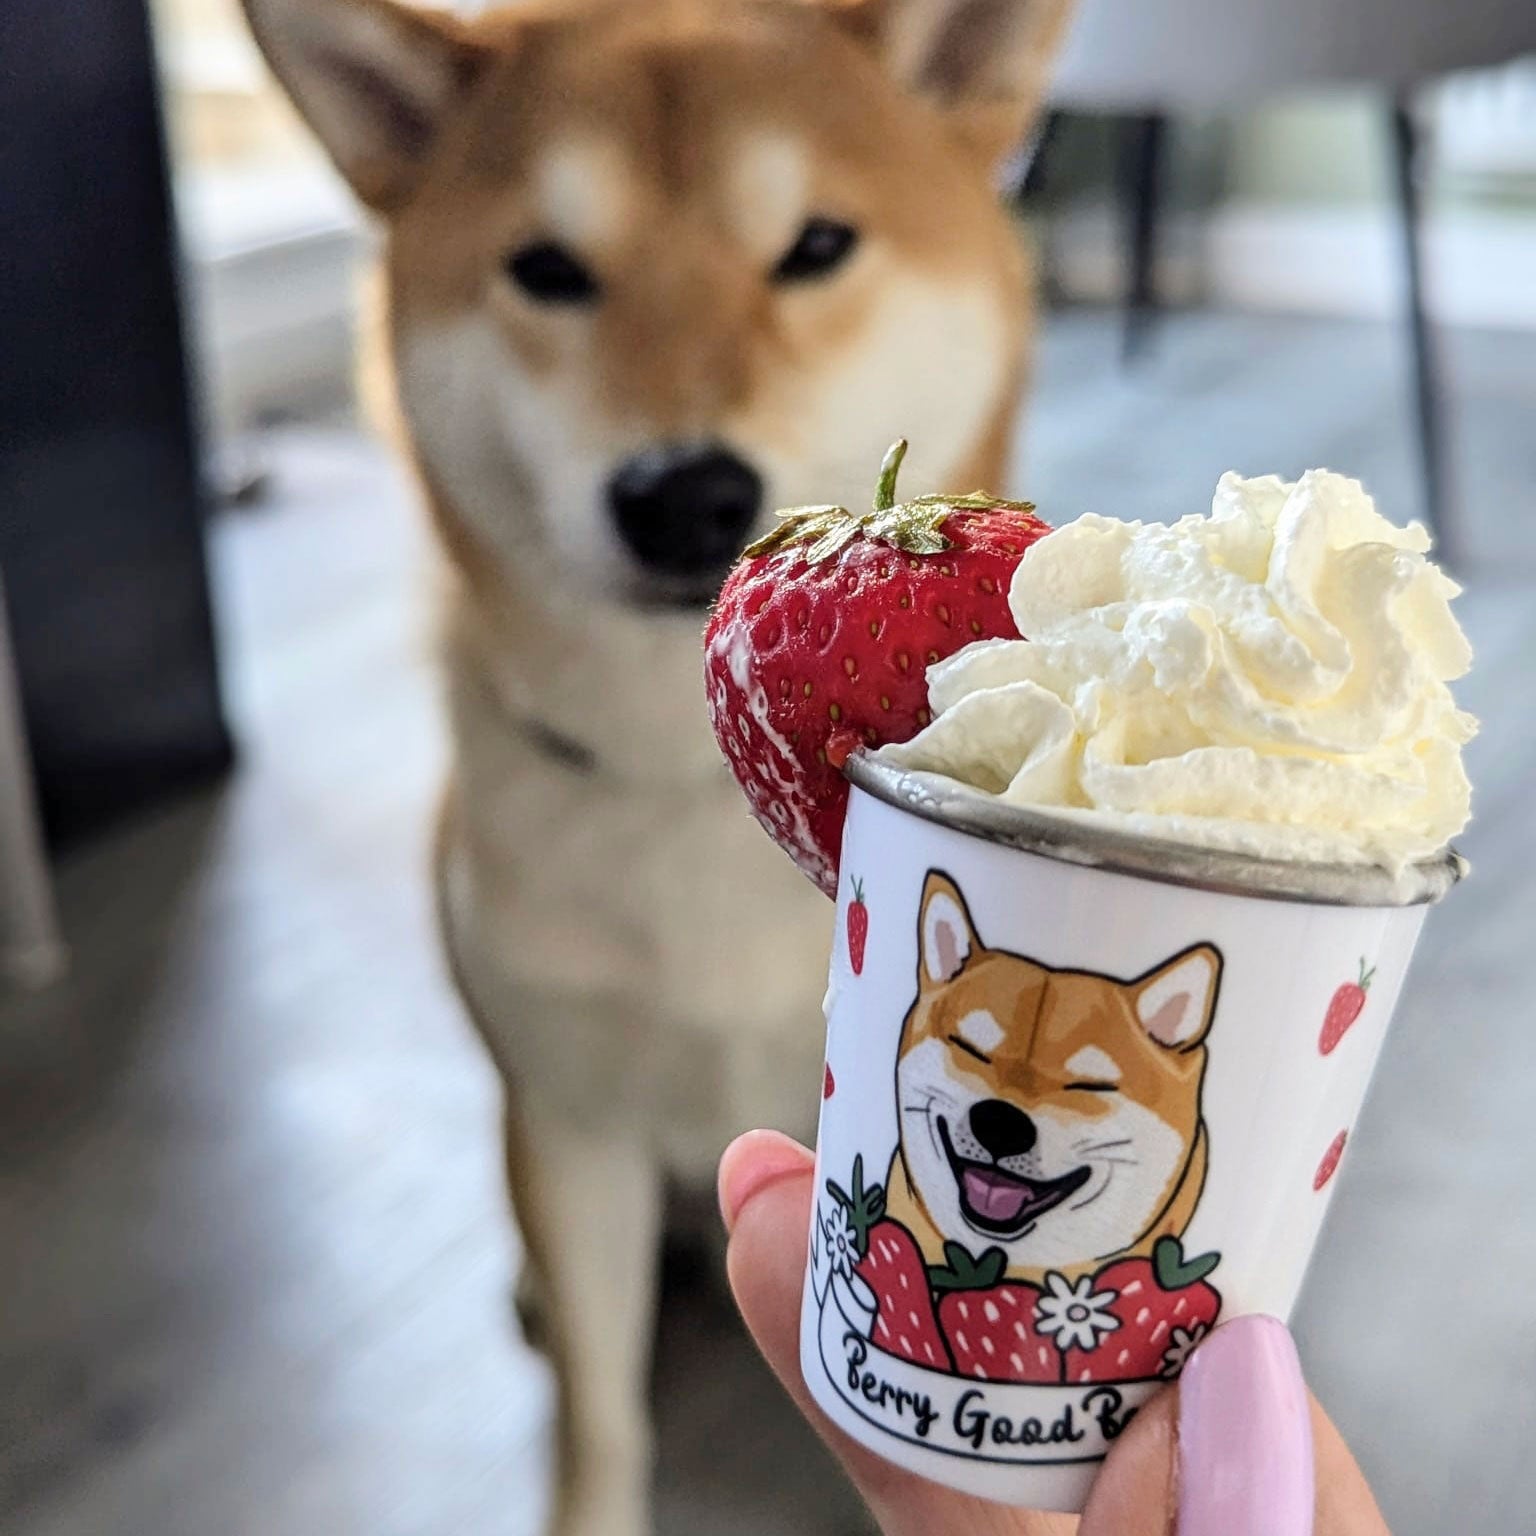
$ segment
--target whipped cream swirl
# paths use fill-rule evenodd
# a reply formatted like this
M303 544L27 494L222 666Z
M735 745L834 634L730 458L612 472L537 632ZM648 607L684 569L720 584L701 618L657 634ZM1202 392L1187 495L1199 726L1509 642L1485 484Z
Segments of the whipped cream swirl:
M1085 516L1043 538L1017 567L1009 602L1023 640L977 642L930 669L927 682L935 721L909 743L882 748L877 757L895 766L944 774L990 796L1151 837L1286 860L1379 864L1396 871L1441 851L1470 819L1470 790L1460 756L1477 723L1457 707L1447 684L1467 671L1472 649L1449 607L1460 588L1426 557L1430 538L1419 524L1400 529L1382 516L1357 480L1314 470L1297 481L1223 475L1209 516L1189 516L1168 527Z

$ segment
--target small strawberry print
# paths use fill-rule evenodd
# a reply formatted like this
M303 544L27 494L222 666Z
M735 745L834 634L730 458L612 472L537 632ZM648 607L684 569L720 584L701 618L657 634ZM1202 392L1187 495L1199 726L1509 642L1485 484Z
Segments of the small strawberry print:
M847 936L850 964L855 975L861 975L864 964L869 925L869 911L864 899L862 881L855 879L853 883L853 899L847 910Z
M1362 956L1357 980L1343 983L1336 990L1330 1002L1319 1039L1319 1051L1326 1057L1337 1048L1344 1036L1359 1018L1366 1004L1368 992L1375 974L1374 967L1368 968Z
M1347 1131L1340 1131L1326 1152L1314 1176L1313 1185L1314 1191L1321 1191L1334 1176L1346 1145L1348 1135Z

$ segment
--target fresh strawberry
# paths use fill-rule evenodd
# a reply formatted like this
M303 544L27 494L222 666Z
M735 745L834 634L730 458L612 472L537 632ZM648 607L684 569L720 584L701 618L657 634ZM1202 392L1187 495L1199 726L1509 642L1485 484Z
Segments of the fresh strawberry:
M928 723L925 669L974 640L1018 635L1007 602L1012 574L1025 550L1048 530L1029 506L988 496L924 497L896 506L895 480L906 446L903 441L887 455L872 511L857 514L840 507L797 508L780 514L780 526L748 550L725 582L706 630L705 688L715 735L758 820L813 881L834 896L848 786L839 771L854 747L907 741Z
M1358 980L1341 984L1334 993L1329 1005L1319 1039L1319 1051L1325 1056L1331 1054L1363 1011L1375 972L1374 967L1368 969L1364 957L1361 958Z
M952 1371L953 1362L936 1317L923 1256L914 1238L900 1224L886 1219L869 1228L867 1253L856 1266L856 1273L872 1288L878 1301L872 1342L881 1349L934 1370Z
M831 1099L835 1090L835 1080L829 1064L825 1064L824 1069L823 1099Z
M847 910L847 940L851 967L855 975L862 975L869 927L869 911L864 901L862 881L855 879L853 883L853 899Z
M1166 1236L1157 1241L1152 1257L1121 1260L1102 1268L1082 1290L1104 1300L1075 1330L1070 1326L1055 1337L1075 1341L1065 1350L1064 1379L1069 1384L1172 1378L1179 1374L1189 1353L1214 1325L1221 1308L1221 1295L1204 1279L1219 1263L1219 1254L1208 1254L1186 1261L1177 1238ZM1091 1332L1097 1341L1090 1348L1081 1345Z
M1345 1149L1348 1137L1348 1130L1341 1130L1328 1148L1314 1176L1313 1185L1314 1192L1320 1192L1334 1176Z
M1061 1381L1062 1357L1056 1347L1036 1330L1036 1307L1041 1293L1031 1285L1000 1280L1007 1263L1003 1249L991 1248L974 1261L960 1243L945 1243L946 1265L929 1271L930 1281L939 1292L938 1315L957 1373L982 1380L1051 1383Z

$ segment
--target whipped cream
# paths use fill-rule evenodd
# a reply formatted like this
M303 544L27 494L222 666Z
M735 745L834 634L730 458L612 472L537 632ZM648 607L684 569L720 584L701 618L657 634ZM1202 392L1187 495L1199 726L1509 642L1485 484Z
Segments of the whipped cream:
M1470 819L1470 790L1460 756L1477 723L1457 707L1447 684L1467 671L1472 649L1449 607L1460 588L1425 557L1431 541L1421 525L1398 528L1381 515L1359 482L1319 469L1295 482L1223 475L1208 516L1189 516L1170 526L1121 522L1090 514L1047 535L1020 561L1009 600L1022 640L978 641L927 672L934 721L914 739L875 754L893 766L942 774L999 799L1146 836L1280 860L1378 864L1394 871L1441 851Z

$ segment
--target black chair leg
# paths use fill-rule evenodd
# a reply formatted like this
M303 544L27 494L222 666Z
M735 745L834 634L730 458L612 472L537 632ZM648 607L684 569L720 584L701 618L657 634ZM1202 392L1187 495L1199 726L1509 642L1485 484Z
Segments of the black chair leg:
M1448 511L1440 369L1424 303L1422 232L1422 208L1419 179L1419 134L1407 95L1394 96L1391 112L1391 139L1407 284L1407 319L1412 358L1414 398L1418 430L1425 521L1437 544L1442 562L1454 565L1458 551L1447 520Z
M1163 113L1148 113L1126 118L1120 125L1120 190L1125 219L1129 277L1122 355L1127 364L1143 353L1158 309L1156 286L1157 237L1163 182L1162 174L1168 119Z

